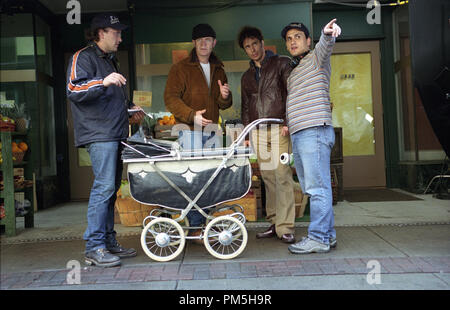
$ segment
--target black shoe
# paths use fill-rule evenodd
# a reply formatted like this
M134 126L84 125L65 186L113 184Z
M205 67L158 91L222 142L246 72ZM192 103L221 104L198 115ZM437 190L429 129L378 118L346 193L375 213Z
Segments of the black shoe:
M283 234L281 238L280 238L282 242L290 244L295 243L295 236L292 234Z
M137 254L135 249L133 248L128 248L128 249L123 247L116 241L115 245L111 247L108 247L108 251L113 254L121 258L124 258L135 257L136 255Z
M117 266L121 264L120 258L117 256L112 254L107 250L103 248L102 248L92 251L91 251L85 254L85 263L88 265L95 265L101 267L112 267Z
M257 233L256 236L257 239L266 238L270 238L276 236L275 225L276 224L274 224L270 226L269 229L261 233Z

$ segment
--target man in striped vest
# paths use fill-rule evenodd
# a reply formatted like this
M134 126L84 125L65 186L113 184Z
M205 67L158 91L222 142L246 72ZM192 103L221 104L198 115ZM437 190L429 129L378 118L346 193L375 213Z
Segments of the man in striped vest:
M336 247L336 233L334 227L334 218L332 206L332 195L330 171L330 158L335 139L332 123L331 106L329 92L329 83L331 72L330 58L336 37L340 34L341 30L334 19L323 28L320 39L314 50L310 50L311 40L307 27L301 23L291 23L284 28L281 34L286 43L287 49L293 58L291 63L294 68L289 77L287 83L288 93L286 107L287 120L293 146L294 162L296 170L303 192L310 195L310 212L311 220L308 230L308 235L298 242L287 247L290 252L299 254L329 252L330 247Z

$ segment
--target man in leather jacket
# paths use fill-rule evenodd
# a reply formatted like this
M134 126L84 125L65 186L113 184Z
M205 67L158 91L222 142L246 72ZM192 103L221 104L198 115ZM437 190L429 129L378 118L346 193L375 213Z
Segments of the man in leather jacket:
M254 27L246 26L241 29L238 37L239 45L246 53L250 59L250 67L243 75L241 81L241 116L244 127L258 118L277 118L285 120L286 116L286 102L287 90L286 81L291 71L289 57L276 55L272 51L264 49L264 41L260 30ZM276 236L287 244L295 242L294 232L295 206L292 171L289 165L280 164L280 154L285 153L290 153L290 139L286 121L281 125L277 124L261 125L256 129L252 131L252 142L256 152L262 178L265 184L266 198L266 219L272 224L268 230L257 234L257 238L267 238Z
M67 74L67 96L71 103L74 130L75 146L86 148L90 156L93 172L95 177L90 194L87 215L87 228L83 236L86 241L85 260L87 264L92 264L103 267L119 266L121 257L131 257L136 255L136 250L124 248L116 241L114 227L114 206L116 198L116 193L121 183L122 170L121 151L121 141L128 137L129 119L127 109L142 109L128 101L125 88L126 80L124 76L120 74L115 54L121 41L121 31L128 27L119 22L118 18L110 14L99 14L93 18L88 36L89 45L74 54L69 62ZM132 117L131 122L139 122L144 116L144 112L136 112Z

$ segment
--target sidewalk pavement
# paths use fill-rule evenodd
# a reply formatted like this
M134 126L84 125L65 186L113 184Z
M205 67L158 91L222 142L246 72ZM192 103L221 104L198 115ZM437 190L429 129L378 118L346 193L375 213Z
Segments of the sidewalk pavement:
M92 289L108 290L112 289L133 290L293 290L450 290L450 205L448 201L435 199L430 195L416 195L424 200L392 203L339 203L335 208L338 246L328 253L301 255L288 253L287 245L276 238L257 240L255 234L267 228L268 223L246 223L249 236L246 248L240 256L231 260L219 260L210 255L204 246L187 242L183 253L173 261L165 263L155 262L145 255L140 244L140 227L125 230L118 225L119 240L123 246L136 248L138 254L135 258L122 259L122 265L114 268L87 267L84 263L84 242L79 233L78 238L67 236L60 240L42 236L34 240L24 238L25 234L9 238L2 237L1 252L1 281L0 286L1 290L22 289L69 290ZM308 223L296 223L296 240L306 235ZM80 284L68 284L75 281L76 262L80 263ZM343 218L343 214L353 211L353 218ZM50 224L43 230L52 231ZM60 228L53 228L54 235Z

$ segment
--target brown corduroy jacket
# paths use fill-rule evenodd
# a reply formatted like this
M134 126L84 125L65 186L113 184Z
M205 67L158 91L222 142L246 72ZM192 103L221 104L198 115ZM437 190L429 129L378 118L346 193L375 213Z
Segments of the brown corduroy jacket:
M174 115L176 123L181 123L186 124L193 128L194 118L196 111L206 109L203 117L217 123L219 116L219 109L224 109L229 108L232 104L232 97L231 92L226 100L222 98L217 80L221 80L222 84L227 83L227 78L223 67L223 63L212 53L209 60L210 64L211 83L211 87L209 88L204 74L194 49L193 49L188 57L173 65L170 70L167 81L164 94L164 98L166 109Z

